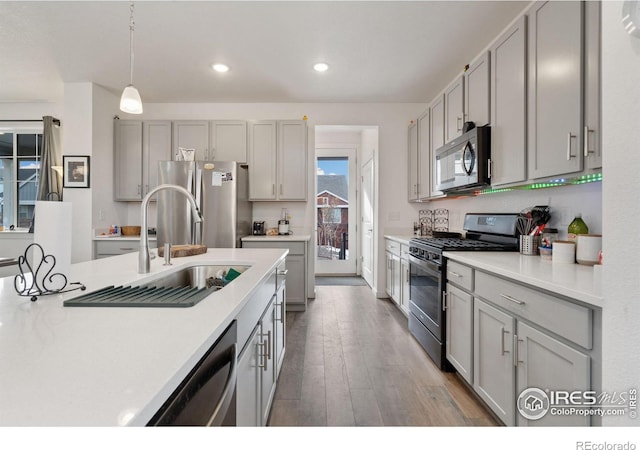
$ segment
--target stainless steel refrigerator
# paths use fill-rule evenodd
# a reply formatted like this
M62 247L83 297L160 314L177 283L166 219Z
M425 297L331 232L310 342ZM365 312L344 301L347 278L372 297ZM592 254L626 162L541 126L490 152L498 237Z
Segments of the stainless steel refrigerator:
M203 244L210 248L229 248L241 246L241 238L250 234L252 213L251 204L248 200L248 168L235 162L210 161L160 161L158 171L158 183L179 185L191 191L204 219L201 224L193 224L190 207L183 195L173 190L163 190L157 193L157 243L159 248L168 242L173 245L188 244Z

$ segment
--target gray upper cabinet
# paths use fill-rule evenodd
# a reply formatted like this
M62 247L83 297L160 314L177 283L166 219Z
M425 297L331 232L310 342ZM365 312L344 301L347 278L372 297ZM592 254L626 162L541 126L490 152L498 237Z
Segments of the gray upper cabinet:
M306 121L302 120L281 120L277 122L278 127L277 131L278 167L278 200L302 201L306 201L307 197L307 128Z
M179 147L193 149L195 149L195 160L204 161L209 160L209 121L173 121L173 146L172 151L173 159L176 159Z
M491 163L491 182L493 187L511 183L521 182L527 179L526 161L527 149L526 129L527 123L527 78L526 39L527 35L526 24L526 16L523 16L510 28L500 36L490 50L492 63L491 68L491 150L492 154Z
M277 168L276 156L277 154L277 129L275 120L250 121L249 128L249 149L248 153L249 175L249 200L276 200Z
M429 198L431 194L431 172L432 162L430 148L430 111L428 108L418 119L417 127L418 153L418 165L417 183L418 199L424 199Z
M600 104L601 95L600 88L600 73L601 9L601 2L590 1L585 3L585 53L586 57L585 80L585 112L583 153L586 160L586 169L597 169L602 167L602 162Z
M142 189L143 185L142 176L142 121L124 120L114 120L114 141L115 145L114 152L115 161L114 174L114 199L118 201L133 201L142 199Z
M140 121L116 120L114 124L115 130L115 173L114 200L119 201L139 201L152 189L157 186L158 161L171 159L171 121Z
M462 131L464 119L464 76L461 75L454 80L445 90L445 142L449 142L462 134Z
M488 125L491 119L490 112L490 66L491 62L489 53L484 53L476 60L471 65L464 75L464 113L465 121L469 121L474 122L476 126L481 126Z
M436 159L436 151L445 144L445 121L444 94L441 94L430 103L430 157L431 167L430 172L431 178L430 185L431 189L430 197L435 197L443 195L442 191L437 190L436 186L438 175L435 171L437 166L433 163Z
M583 85L582 81L583 41L583 2L563 1L536 2L529 11L529 63L528 168L529 178L534 179L582 171L583 166L582 129L582 111Z
M412 122L408 128L408 137L407 135L408 143L408 197L409 201L415 201L419 198L418 189L418 175L419 171L418 160L418 124L412 120Z
M302 120L261 120L249 122L249 138L248 153L249 175L249 199L253 201L273 200L290 201L306 201L307 189L307 133L306 122Z
M171 148L172 126L170 121L145 121L143 124L143 180L144 182L143 191L145 195L152 189L158 185L158 166L159 161L164 161L171 160Z
M216 161L236 161L240 163L247 163L247 123L243 120L215 120L210 122L210 144L209 159Z

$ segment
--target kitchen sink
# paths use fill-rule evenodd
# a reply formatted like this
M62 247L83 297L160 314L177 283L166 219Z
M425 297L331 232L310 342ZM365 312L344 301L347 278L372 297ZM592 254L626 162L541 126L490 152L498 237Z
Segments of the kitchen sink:
M168 274L160 279L139 285L142 287L186 287L199 289L203 288L219 290L251 266L233 265L197 265L182 269L176 272ZM218 278L219 273L231 279L225 281Z
M161 279L135 286L109 286L95 292L88 293L63 302L64 306L81 306L142 307L189 307L193 306L214 292L221 289L251 266L209 265L199 265L185 268L173 273L168 274Z

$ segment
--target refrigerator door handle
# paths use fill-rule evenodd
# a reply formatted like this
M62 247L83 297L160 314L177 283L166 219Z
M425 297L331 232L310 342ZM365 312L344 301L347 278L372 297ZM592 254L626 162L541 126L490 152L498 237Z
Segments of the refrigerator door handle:
M201 215L203 213L202 190L202 169L197 169L196 173L195 194L195 200L200 210ZM195 224L193 236L194 240L193 244L202 244L202 235L203 231L202 226L202 222L196 223Z

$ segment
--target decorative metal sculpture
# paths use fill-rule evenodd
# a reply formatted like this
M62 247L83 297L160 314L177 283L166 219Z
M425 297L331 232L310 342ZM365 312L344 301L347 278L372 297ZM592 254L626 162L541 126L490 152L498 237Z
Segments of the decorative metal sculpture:
M39 296L49 295L78 290L86 291L86 286L79 282L73 282L69 283L66 275L54 272L56 262L56 258L52 255L45 255L43 248L38 243L32 243L26 249L23 255L18 258L18 264L20 272L14 279L14 286L18 294L21 296L31 297L31 301L36 301ZM28 253L33 248L31 264L29 261Z

